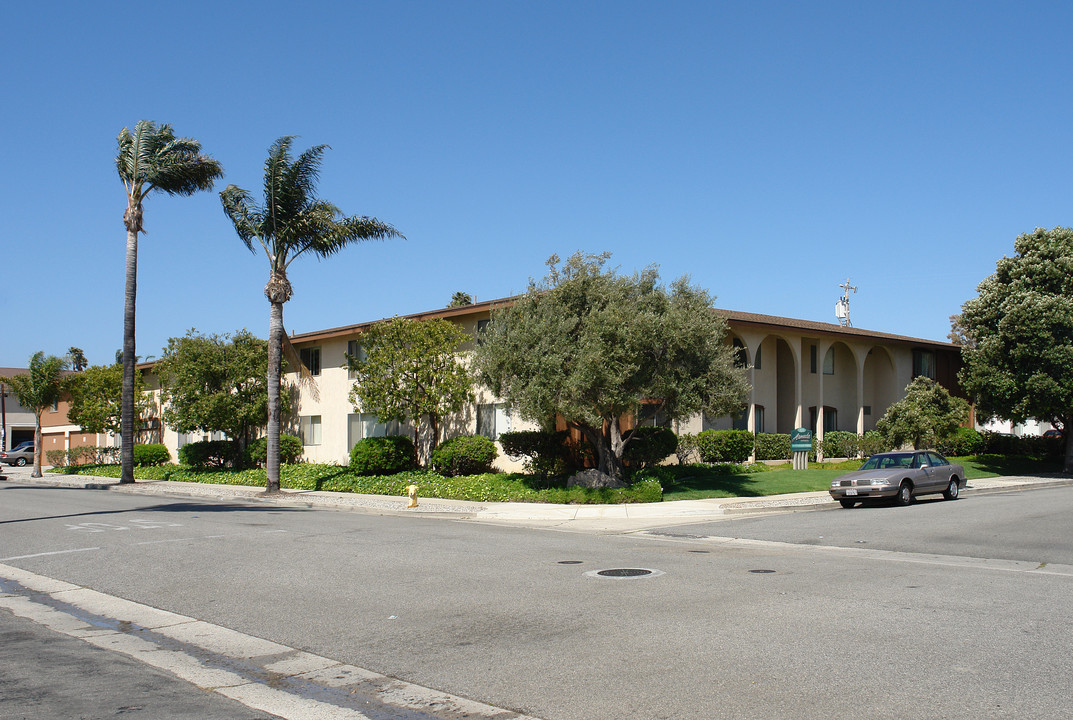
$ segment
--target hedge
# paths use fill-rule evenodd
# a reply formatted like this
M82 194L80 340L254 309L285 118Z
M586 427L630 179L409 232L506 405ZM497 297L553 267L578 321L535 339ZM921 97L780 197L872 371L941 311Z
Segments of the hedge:
M526 470L540 477L564 474L569 468L570 450L566 444L570 434L566 431L551 431L533 430L501 433L498 439L506 455L516 458L525 457Z
M165 445L157 443L157 444L134 445L132 449L134 466L150 466L167 464L172 460L169 452Z
M350 453L350 469L354 474L363 476L372 475L391 475L415 468L415 448L412 440L405 436L388 436L362 439L355 443Z
M292 464L299 461L303 453L303 444L301 439L296 436L288 434L280 434L280 462L284 464ZM248 449L250 464L262 466L267 462L267 438L262 437L252 442Z
M672 430L662 427L639 427L634 430L631 438L626 446L623 457L626 463L631 469L635 470L660 464L669 456L676 452L679 440Z
M492 463L498 455L494 442L486 437L479 436L461 436L449 439L435 448L431 455L431 462L435 470L449 477L480 474L490 472Z
M711 463L725 462L734 463L745 462L752 453L754 442L753 434L745 430L709 430L698 434L696 440L697 446L702 462Z
M237 444L231 440L212 440L208 441L200 441L186 444L178 449L178 455L180 463L197 468L214 468L235 467L239 459Z

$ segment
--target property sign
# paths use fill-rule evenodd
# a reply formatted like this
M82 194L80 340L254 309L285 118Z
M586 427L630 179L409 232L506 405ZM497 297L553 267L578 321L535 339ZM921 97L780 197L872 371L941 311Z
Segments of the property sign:
M812 448L812 433L809 429L803 428L797 428L791 432L791 452L809 452Z

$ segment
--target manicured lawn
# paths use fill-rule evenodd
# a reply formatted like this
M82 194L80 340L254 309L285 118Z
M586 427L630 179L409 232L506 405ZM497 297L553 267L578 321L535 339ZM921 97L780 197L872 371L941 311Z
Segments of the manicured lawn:
M670 466L657 469L659 479L664 489L664 501L677 500L735 497L752 497L801 492L827 490L832 479L859 466L859 461L842 465L830 464L819 465L813 462L808 470L793 470L790 464L775 466L739 466L729 465L707 466Z
M623 490L591 490L543 481L521 474L494 473L462 477L445 477L430 471L413 471L385 477L357 477L341 466L311 464L285 465L281 467L281 486L285 488L397 496L405 496L407 485L417 484L419 497L456 499L480 502L540 502L562 504L612 504L634 502L657 502L661 499L666 500L764 496L790 493L827 490L831 479L860 467L861 460L839 463L811 463L808 470L793 470L789 463L773 466L759 464L750 466L726 465L663 466L640 472L639 478L646 480ZM141 480L166 480L264 487L265 470L196 470L183 466L136 467L134 476ZM1053 472L1061 471L1061 460L1051 462L1020 456L1009 457L993 455L950 459L965 466L968 479ZM120 477L118 464L65 469L68 473Z
M789 464L758 468L729 465L713 466L670 466L656 469L655 474L664 488L664 500L677 500L731 497L751 497L790 493L827 490L832 479L842 474L858 469L863 461L855 460L841 463L810 463L809 470L793 470ZM951 462L964 465L968 479L1056 472L1061 470L1061 461L1045 461L1029 457L988 455L959 458L950 458Z

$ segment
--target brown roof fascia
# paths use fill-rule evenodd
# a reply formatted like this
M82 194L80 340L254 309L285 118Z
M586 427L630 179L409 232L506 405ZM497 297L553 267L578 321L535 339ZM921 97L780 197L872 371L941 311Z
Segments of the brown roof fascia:
M930 340L837 325L833 324L730 310L716 309L715 312L719 313L735 324L767 328L788 328L817 335L841 337L848 336L872 339L878 339L955 350L961 349L958 345L948 342Z
M884 340L930 347L957 350L957 345L947 342L929 340L826 323L723 309L712 309L733 324L772 329L792 329L808 335L838 337L858 337L863 339ZM409 319L420 320L435 319L449 319L488 313L494 308L512 305L520 296L512 296L463 306L439 309L400 316ZM290 341L295 344L320 341L359 334L374 325L392 319L391 318L290 335Z
M398 317L415 320L446 319L489 313L493 308L511 306L520 295L506 298L479 302L468 305L446 308L410 314ZM295 344L326 340L349 335L359 334L374 325L391 320L393 318L384 318L379 320L292 335L290 337L291 342Z

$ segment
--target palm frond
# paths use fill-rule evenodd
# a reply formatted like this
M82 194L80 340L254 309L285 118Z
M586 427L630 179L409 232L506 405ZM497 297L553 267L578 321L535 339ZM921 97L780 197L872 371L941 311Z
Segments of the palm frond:
M170 125L164 124L157 126L155 122L144 120L138 122L133 131L124 127L117 138L118 150L116 159L117 171L132 198L137 202L154 188L170 194L187 195L211 188L215 180L224 175L220 163L201 152L200 142L189 138L176 138Z
M255 251L253 244L254 239L260 239L261 230L264 220L263 212L256 205L248 192L232 184L219 193L224 212L232 222L237 234L251 252Z

